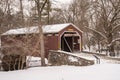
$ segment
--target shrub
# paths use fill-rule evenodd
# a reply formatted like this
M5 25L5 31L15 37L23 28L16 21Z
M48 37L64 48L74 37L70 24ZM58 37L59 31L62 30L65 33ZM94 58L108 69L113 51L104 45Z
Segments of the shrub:
M24 69L26 66L26 56L21 55L23 56L15 54L11 54L9 55L4 55L4 57L2 59L2 67L4 71L17 70Z

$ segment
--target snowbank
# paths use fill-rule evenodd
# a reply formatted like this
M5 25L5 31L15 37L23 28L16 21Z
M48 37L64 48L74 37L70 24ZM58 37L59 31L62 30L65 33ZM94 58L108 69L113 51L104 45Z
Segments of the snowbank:
M29 67L40 66L41 64L41 58L39 57L27 56L27 60L28 64ZM45 64L48 64L48 61L45 57Z

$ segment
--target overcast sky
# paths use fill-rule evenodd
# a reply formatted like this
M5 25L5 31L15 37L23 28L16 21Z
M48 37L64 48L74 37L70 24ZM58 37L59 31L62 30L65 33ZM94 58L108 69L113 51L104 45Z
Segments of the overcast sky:
M64 4L68 4L73 0L54 0L52 1L57 1Z
M53 4L54 7L58 7L61 8L66 7L70 4L72 0L51 0ZM54 4L55 4L55 5L54 6Z
M69 2L73 0L71 0L56 0L59 1L62 3L71 3Z

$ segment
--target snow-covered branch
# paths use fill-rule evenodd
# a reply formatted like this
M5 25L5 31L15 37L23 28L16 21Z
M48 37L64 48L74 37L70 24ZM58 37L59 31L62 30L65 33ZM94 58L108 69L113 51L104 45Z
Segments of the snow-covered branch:
M113 28L111 32L112 32L118 28L119 26L120 28L120 24L117 25Z
M107 45L110 46L116 41L120 40L120 38L117 38L113 40L112 41L110 44Z
M102 36L103 38L107 39L107 37L103 34L100 32L96 30L85 26L85 28L86 28L95 32Z
M117 38L113 40L112 39L112 43L116 41L120 40L120 38Z

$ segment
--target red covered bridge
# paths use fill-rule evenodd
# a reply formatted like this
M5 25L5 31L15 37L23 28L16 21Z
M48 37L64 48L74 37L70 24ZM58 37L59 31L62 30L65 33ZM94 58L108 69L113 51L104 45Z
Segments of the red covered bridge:
M44 35L45 45L45 53L47 58L49 50L61 50L69 52L74 52L83 50L82 49L82 31L77 27L73 24L71 23L64 23L66 24L62 24L46 25L42 26L43 31ZM20 54L24 53L29 54L33 54L33 53L37 54L37 52L30 53L34 50L29 51L31 50L27 51L29 52L23 50L25 50L26 49L22 49L19 47L24 47L23 45L24 41L23 36L26 36L27 33L27 37L29 34L29 36L35 38L30 41L29 42L29 43L32 49L35 45L36 43L35 39L39 37L38 36L39 30L37 26L34 27L25 28L13 29L9 30L6 32L2 34L1 40L2 52L3 54L16 53ZM37 36L35 37L31 36L34 34ZM20 44L18 47L18 43ZM29 39L29 37L26 38ZM17 47L19 48L16 48ZM38 47L37 48L38 50Z

